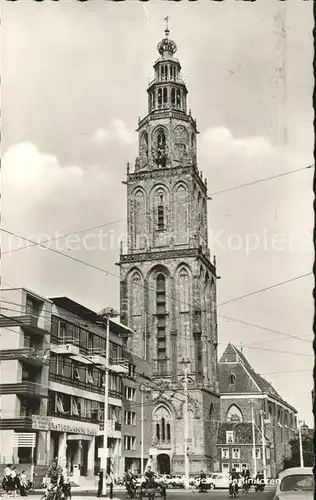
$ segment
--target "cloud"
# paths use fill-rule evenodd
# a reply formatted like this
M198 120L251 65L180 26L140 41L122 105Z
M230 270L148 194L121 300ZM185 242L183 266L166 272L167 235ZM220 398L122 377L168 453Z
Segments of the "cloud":
M130 145L134 143L137 138L136 134L129 131L125 123L120 119L113 119L108 128L100 128L95 131L92 137L93 142L102 144L106 143L110 141L118 141L123 144Z
M27 198L29 202L35 202L47 200L47 195L54 193L61 194L71 190L77 189L82 186L83 170L77 166L70 166L63 168L58 162L57 158L47 153L39 152L33 143L21 143L7 150L3 158L3 164L2 181L4 196L7 200L10 200L10 195L18 194L23 196L23 193L28 194Z
M263 155L270 154L274 151L274 149L269 140L265 137L256 136L250 137L238 138L234 137L232 133L228 128L223 126L219 127L208 128L202 135L201 147L206 150L208 147L211 153L221 155L225 155L233 153L241 154L250 157L265 154Z
M124 142L129 145L133 143L135 139L135 134L130 132L127 128L125 124L122 120L117 119L113 122L118 138L123 142Z
M111 135L109 131L105 129L101 128L95 131L92 137L92 141L94 142L101 143L108 141L111 137Z
M36 231L40 232L57 229L62 230L75 230L78 226L91 225L105 216L105 200L107 200L106 209L107 214L114 217L116 210L120 209L115 197L111 195L114 186L117 182L116 176L109 165L90 165L87 169L77 165L61 165L57 157L39 150L33 143L21 143L12 147L3 156L2 183L3 198L2 209L2 219L4 226L26 235L28 231Z

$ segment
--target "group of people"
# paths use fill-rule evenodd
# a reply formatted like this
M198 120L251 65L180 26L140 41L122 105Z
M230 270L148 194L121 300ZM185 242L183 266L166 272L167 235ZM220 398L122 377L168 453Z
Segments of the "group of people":
M249 469L243 469L242 473L237 472L235 468L233 468L230 474L229 479L229 494L232 495L233 493L237 494L239 489L240 482L242 482L243 488L245 491L249 491L249 490L254 483L256 486L256 492L258 489L263 490L264 488L264 476L262 472L258 472L255 479L251 477Z
M113 480L113 476L110 471L108 469L105 480L107 485L109 489L109 496L111 500L113 497L113 485L114 481ZM104 478L104 474L102 469L101 469L98 475L98 486L97 497L101 497L102 495Z
M148 466L145 472L144 476L144 480L141 484L141 489L157 488L159 487L165 489L164 485L155 481L155 474L151 467L152 466ZM124 482L126 486L126 490L130 497L133 497L135 492L136 486L136 479L133 474L131 469L128 469L124 477Z
M4 477L2 483L2 487L4 491L8 494L16 495L27 496L27 492L30 486L30 481L29 483L28 477L24 469L22 472L17 471L16 467L11 464L7 464L5 468L4 473Z

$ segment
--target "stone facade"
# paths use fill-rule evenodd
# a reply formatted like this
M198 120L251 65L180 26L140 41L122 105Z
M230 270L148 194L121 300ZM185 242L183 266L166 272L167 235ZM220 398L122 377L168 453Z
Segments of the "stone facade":
M279 395L272 385L255 372L241 351L229 343L218 364L218 375L221 398L220 418L222 422L233 422L237 425L243 423L252 423L252 417L254 420L255 428L261 432L262 418L264 425L264 432L266 443L269 443L269 457L271 457L267 474L274 478L282 468L284 459L291 454L290 440L295 436L296 422L296 410ZM220 460L220 449L223 444L218 442L218 460ZM251 449L252 438L250 438L248 449Z
M263 470L262 441L258 428L255 428L255 450L256 458L254 463L253 431L251 422L239 422L235 423L229 422L225 422L220 425L217 440L218 454L217 471L231 471L233 467L240 472L244 469L249 469L251 475ZM266 453L267 476L271 477L271 457L270 442L267 438L265 447Z
M216 267L210 260L207 230L207 185L197 167L196 136L198 132L195 120L187 110L187 90L180 73L181 67L179 61L173 57L177 48L166 30L166 36L158 46L160 57L154 65L155 78L148 87L148 114L139 124L139 153L133 173L127 167L128 242L127 251L120 256L121 293L121 321L129 326L134 332L128 346L131 351L153 364L153 382L164 391L153 394L152 453L154 465L159 471L183 473L185 445L190 455L191 472L196 472L202 468L208 471L213 470L216 447L214 427L219 418L219 398L217 372ZM190 437L188 443L184 443L183 434L184 370L182 360L189 361L188 374Z

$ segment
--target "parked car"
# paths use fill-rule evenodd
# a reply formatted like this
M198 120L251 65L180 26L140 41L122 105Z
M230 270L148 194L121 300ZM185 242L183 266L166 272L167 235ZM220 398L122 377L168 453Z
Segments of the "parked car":
M167 488L172 487L172 477L170 475L166 474L165 475L157 476L158 480L162 481Z
M214 485L214 489L229 489L229 475L228 475L224 473L215 473L211 475L211 480Z
M221 472L223 473L213 473L212 476L212 481L214 485L214 489L229 489L229 485L230 481L229 478L229 474L225 473ZM243 483L243 482L242 478L241 478L238 483L238 487L242 489Z
M115 478L115 484L119 485L123 485L124 483L124 478L119 476L120 477Z
M172 487L177 488L184 488L185 484L185 476L177 475L172 477L171 480Z
M274 500L308 500L314 498L314 486L315 488L313 470L311 467L294 467L281 472L278 478Z

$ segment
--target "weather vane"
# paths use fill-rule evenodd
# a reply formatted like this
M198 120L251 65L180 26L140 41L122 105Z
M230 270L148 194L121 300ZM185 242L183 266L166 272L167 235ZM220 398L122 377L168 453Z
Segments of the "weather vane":
M169 17L168 15L165 19L164 17L164 20L166 23L165 36L166 34L167 38L170 32L168 26Z

